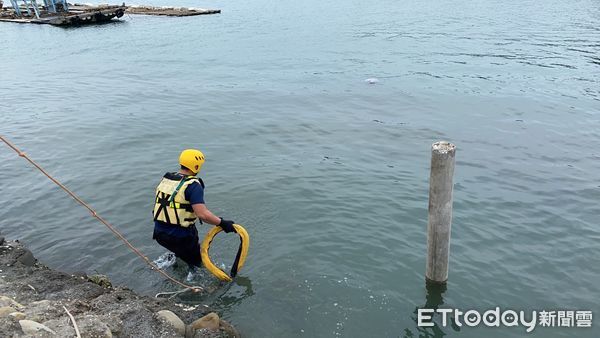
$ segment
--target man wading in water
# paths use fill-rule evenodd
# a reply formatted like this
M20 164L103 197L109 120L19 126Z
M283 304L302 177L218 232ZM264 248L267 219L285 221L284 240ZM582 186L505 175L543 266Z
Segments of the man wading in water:
M232 221L217 217L205 206L204 195L204 182L197 175L205 161L205 157L201 151L193 149L187 149L180 154L179 162L181 167L179 171L166 173L157 187L153 214L155 223L153 238L162 246L166 248L183 260L189 265L191 272L195 272L195 267L202 266L198 233L195 224L197 218L207 223L220 226L226 233L235 232ZM193 276L189 273L188 280Z

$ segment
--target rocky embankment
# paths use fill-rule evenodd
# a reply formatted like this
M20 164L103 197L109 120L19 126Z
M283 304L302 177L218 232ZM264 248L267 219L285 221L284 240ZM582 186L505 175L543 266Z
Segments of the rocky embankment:
M113 287L105 276L88 276L82 273L71 275L53 270L38 262L30 251L17 241L6 241L0 235L0 337L77 337L76 328L83 337L240 337L234 328L205 306L190 307L168 300L139 295L124 287Z

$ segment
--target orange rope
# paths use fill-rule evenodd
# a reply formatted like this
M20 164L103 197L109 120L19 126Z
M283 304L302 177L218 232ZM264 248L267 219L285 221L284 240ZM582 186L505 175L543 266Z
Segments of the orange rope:
M25 158L29 162L47 177L66 192L68 194L77 202L90 211L91 215L107 226L114 235L120 239L136 254L146 262L153 270L157 271L170 281L194 292L203 291L203 288L196 286L190 286L175 279L163 271L145 256L136 248L117 230L107 221L96 213L97 212L60 182L43 169L43 168L21 151L13 144L2 136L0 134L0 139L17 153L21 157Z

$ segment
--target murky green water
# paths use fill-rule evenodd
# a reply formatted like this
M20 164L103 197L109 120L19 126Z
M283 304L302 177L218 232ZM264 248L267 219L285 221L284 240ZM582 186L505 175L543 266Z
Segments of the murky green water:
M0 24L0 130L120 228L131 241L154 259L165 251L151 240L152 225L150 211L154 188L164 171L176 169L177 154L185 147L200 147L208 159L203 171L208 206L217 213L245 225L252 239L250 256L237 283L219 289L202 302L209 303L249 337L522 337L525 328L417 328L415 309L424 305L484 310L497 306L519 310L592 310L598 317L600 292L600 149L600 3L592 0L560 1L478 1L275 2L258 0L203 3L199 6L221 8L221 15L194 18L126 17L120 23L72 29L10 24ZM45 264L67 271L96 271L149 295L170 288L80 207L6 147L0 147L0 227L3 234L24 240ZM450 274L447 292L427 294L424 283L430 144L444 138L458 145ZM598 323L591 329L537 328L531 337L599 337ZM224 263L232 259L235 240L228 238L215 243L214 252ZM366 78L380 79L376 84L365 83ZM185 272L170 270L183 279Z

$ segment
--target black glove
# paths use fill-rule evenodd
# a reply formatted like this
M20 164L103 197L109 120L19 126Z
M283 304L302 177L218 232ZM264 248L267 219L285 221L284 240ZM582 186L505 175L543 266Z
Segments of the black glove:
M233 225L234 223L233 221L229 220L225 220L222 218L221 217L221 222L217 225L222 228L225 233L236 232L236 231Z

